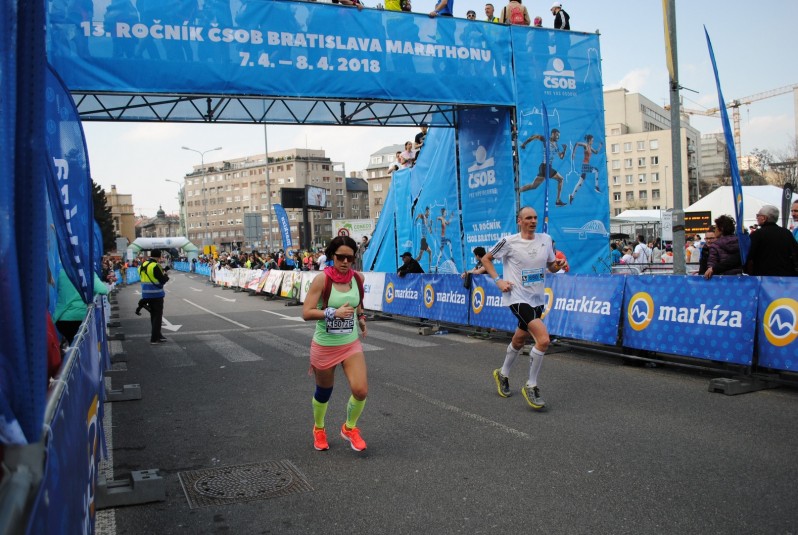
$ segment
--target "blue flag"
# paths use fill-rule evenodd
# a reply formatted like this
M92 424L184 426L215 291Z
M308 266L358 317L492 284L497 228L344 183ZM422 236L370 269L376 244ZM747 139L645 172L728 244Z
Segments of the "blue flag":
M743 215L743 194L735 146L725 102L722 93L717 66L710 38L704 26L707 43L716 83L721 117L729 159L731 179L734 197L736 228L736 234L738 238L742 264L745 265L750 245L750 236L744 232Z
M292 247L292 242L290 225L288 217L284 209L281 204L273 204L274 211L277 218L282 238L283 248L286 252Z

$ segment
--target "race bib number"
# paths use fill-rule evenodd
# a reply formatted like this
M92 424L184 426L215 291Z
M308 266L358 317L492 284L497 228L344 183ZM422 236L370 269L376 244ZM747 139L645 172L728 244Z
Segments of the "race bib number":
M326 332L329 334L351 334L354 329L354 317L344 319L336 318L326 321Z
M530 287L539 284L543 283L544 279L544 273L542 268L540 269L534 269L522 270L522 275L521 279L523 287Z

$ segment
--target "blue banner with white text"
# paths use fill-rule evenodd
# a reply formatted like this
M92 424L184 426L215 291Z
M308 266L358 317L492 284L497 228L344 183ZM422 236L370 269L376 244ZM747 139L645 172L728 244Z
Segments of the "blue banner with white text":
M292 239L289 219L284 209L281 204L273 204L274 212L276 216L282 239L283 249L286 251L290 250L292 246Z
M470 300L470 310L469 325L514 332L518 324L518 320L510 311L508 307L502 306L501 293L493 280L488 275L477 275L472 277L472 284Z
M47 192L52 211L53 222L58 239L59 252L62 264L71 282L81 295L86 304L93 301L93 257L94 225L92 194L92 182L90 176L88 157L82 128L77 111L70 95L51 67L47 72L47 83L46 102Z
M784 277L761 277L759 299L757 348L758 346L759 366L781 370L798 372L798 314L798 296L796 278Z
M422 275L418 274L409 274L401 278L397 274L387 273L385 276L385 284L383 294L383 312L412 317L424 317L421 311L422 279Z
M624 291L624 313L623 346L745 365L752 364L758 299L760 282L758 278L738 276L714 277L707 281L701 277L664 276L626 277L626 287Z
M421 310L422 317L430 319L466 325L468 322L468 313L469 291L463 285L463 280L457 275L422 275L422 286L423 306Z
M546 310L544 321L550 334L560 336L612 345L617 344L619 323L621 315L625 277L616 275L568 275L561 274L546 277Z
M459 133L458 138L460 163L462 219L465 243L465 269L475 267L474 247L481 246L488 249L503 237L517 232L515 212L515 178L513 164L513 153L509 110L493 108L478 108L463 111L459 116ZM501 275L502 266L499 261L494 264Z
M262 1L234 2L238 7L233 14L229 2L138 2L136 9L131 2L113 2L105 9L85 9L85 3L49 0L48 57L71 89L104 87L108 91L152 93L182 93L188 86L197 94L275 95L283 97L324 98L340 97L429 102L441 101L482 104L511 104L515 98L510 76L495 68L495 64L510 65L509 32L501 25L477 24L467 20L370 9L361 11L350 7L325 3Z
M606 170L605 131L603 112L603 90L598 35L556 30L541 31L525 27L511 26L515 65L525 66L516 70L517 112L520 176L519 194L521 206L529 205L537 210L540 220L538 226L540 232L548 222L548 232L556 243L556 249L566 255L573 273L604 273L609 270L604 262L609 234L609 206ZM544 222L544 205L548 197L549 220Z

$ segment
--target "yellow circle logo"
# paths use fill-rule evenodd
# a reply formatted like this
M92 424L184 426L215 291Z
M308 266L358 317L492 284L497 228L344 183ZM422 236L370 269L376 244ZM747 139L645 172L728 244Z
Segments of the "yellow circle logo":
M474 288L472 295L471 302L472 310L475 314L479 314L485 306L485 294L484 290L480 285Z
M638 292L630 299L627 311L627 317L629 325L636 331L641 331L648 327L654 316L654 305L653 300L649 294L645 292Z
M385 288L384 296L386 303L392 303L394 299L394 284L390 281Z
M553 305L554 299L553 292L551 288L545 288L544 294L545 296L545 300L543 312L541 316L542 320L548 313Z
M423 293L424 303L426 308L430 308L434 305L435 299L435 292L431 284L427 284L424 288L424 295Z
M779 347L783 347L792 343L798 336L798 302L792 299L786 298L781 298L773 301L767 308L764 315L764 322L763 326L766 338L773 345Z

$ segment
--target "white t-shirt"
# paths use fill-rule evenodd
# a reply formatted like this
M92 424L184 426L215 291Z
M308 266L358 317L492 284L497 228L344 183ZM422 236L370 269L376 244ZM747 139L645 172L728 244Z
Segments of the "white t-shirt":
M326 255L322 253L318 258L319 270L323 270L327 261L327 259Z
M548 263L555 262L555 254L553 249L551 237L543 233L536 233L531 241L524 239L518 233L499 240L490 251L493 258L502 260L503 266L503 279L514 284L511 291L502 293L502 306L509 306L516 303L527 303L533 306L545 305L544 279Z
M650 262L651 252L648 248L646 244L642 243L638 243L634 250L634 254L638 256L634 259L636 264L647 264Z

